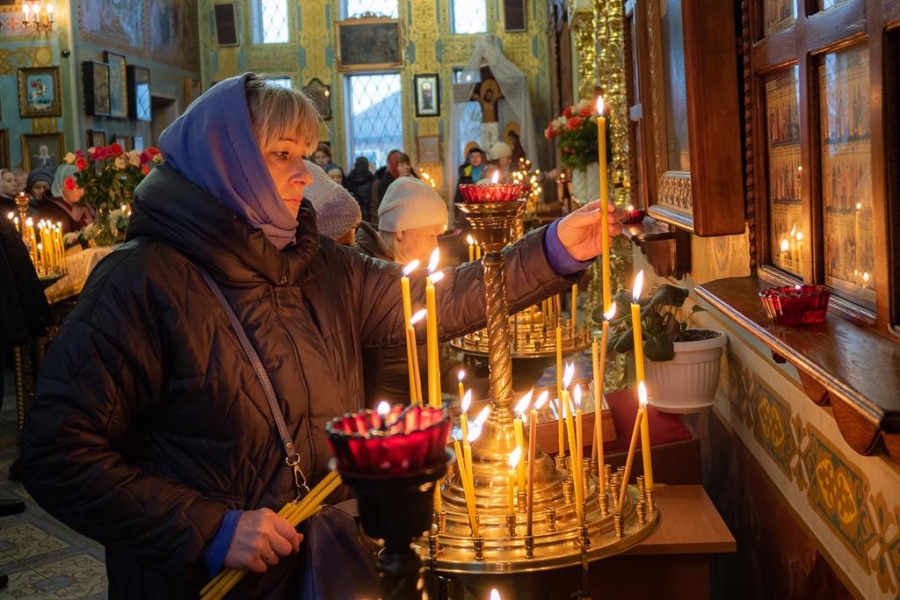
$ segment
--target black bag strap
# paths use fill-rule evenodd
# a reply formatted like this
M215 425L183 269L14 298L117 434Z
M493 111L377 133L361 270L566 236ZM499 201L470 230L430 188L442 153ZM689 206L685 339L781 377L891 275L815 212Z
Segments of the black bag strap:
M206 269L194 264L219 302L228 317L246 355L253 367L266 395L286 455L285 462L293 471L295 485L298 491L298 496L309 492L306 478L299 465L300 458L287 427L281 410L278 405L277 398L269 377L257 353L251 344L238 318L224 296L220 288Z

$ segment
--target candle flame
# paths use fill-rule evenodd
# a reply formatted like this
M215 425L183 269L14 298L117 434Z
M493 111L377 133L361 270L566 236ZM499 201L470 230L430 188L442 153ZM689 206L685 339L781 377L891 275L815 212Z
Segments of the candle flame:
M787 239L782 239L780 246L780 250L783 252L787 252L789 249L789 243Z
M414 270L418 268L420 262L418 259L414 259L414 260L407 264L402 270L403 275L406 276L410 275Z
M617 304L613 303L610 308L610 310L603 314L604 321L611 321L615 317L617 306Z
M796 240L799 242L803 239L803 235L802 231L798 231L796 234Z
M533 389L524 395L516 405L514 409L515 414L520 417L527 409L531 401L533 394Z
M11 210L7 215L8 219L12 220L14 218L14 214Z
M792 227L789 233L790 237L794 237L796 233L796 225L792 223Z
M638 385L638 389L639 403L641 408L646 408L648 403L648 395L645 384L642 380Z
M479 428L484 424L488 417L490 413L490 406L488 403L481 411L475 419L474 422Z
M390 412L390 405L387 401L383 400L377 405L376 411L378 415L383 418L387 416Z
M462 368L458 373L458 381L461 382L464 380L466 374L464 370Z
M582 402L582 391L580 383L579 385L576 385L573 393L574 403L576 409L580 409Z
M421 309L414 314L411 318L409 324L414 325L421 320L427 315L427 309Z
M435 272L430 274L431 283L434 284L443 279L445 273L441 272Z
M33 226L33 219L30 217L28 217L25 222L26 226L31 227Z
M431 253L427 269L428 274L432 274L436 270L439 260L440 255L439 248L435 248Z
M604 113L604 100L602 96L598 96L596 104L596 107L598 115L602 117Z
M463 398L461 402L461 410L462 414L466 414L471 404L472 398L472 390L467 390L465 393Z
M490 593L490 599L488 600L502 600L502 599L499 592L496 588L493 588Z
M470 246L475 244L475 241L471 235L467 235L467 242Z
M862 210L862 206L863 206L861 202L858 202L856 205L856 210Z
M547 401L549 397L549 394L547 390L544 390L539 396L537 400L533 405L532 409L536 411L543 407L543 406Z
M500 176L499 170L495 170L491 179L491 184L493 185L497 185L499 181L499 174Z
M633 299L634 303L638 303L639 299L640 299L643 286L644 272L645 271L641 270L636 277L633 289Z
M571 383L574 376L574 362L568 362L565 367L563 381L563 387L568 388Z
M508 461L509 466L510 470L515 470L517 466L521 459L521 448L517 447L510 453Z

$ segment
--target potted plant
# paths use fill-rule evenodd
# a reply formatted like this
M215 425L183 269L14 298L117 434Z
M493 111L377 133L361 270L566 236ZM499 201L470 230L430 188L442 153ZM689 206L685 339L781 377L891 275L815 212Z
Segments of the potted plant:
M713 405L718 384L721 356L728 337L721 331L691 328L687 322L693 314L706 310L695 303L688 314L684 315L684 305L690 290L664 283L639 301L646 377L650 404L665 412L687 413ZM618 317L611 322L611 332L608 348L622 354L634 350L633 324L631 314L632 295L630 290L620 290L615 297ZM595 320L602 320L602 314L594 314Z

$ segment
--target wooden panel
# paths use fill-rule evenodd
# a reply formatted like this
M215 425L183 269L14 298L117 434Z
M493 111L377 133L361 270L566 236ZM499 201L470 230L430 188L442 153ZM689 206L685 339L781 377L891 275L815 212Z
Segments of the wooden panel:
M869 454L877 450L880 431L890 434L900 433L900 360L896 338L879 336L832 314L828 315L824 323L804 326L782 326L774 324L767 315L758 297L759 292L770 286L754 276L713 281L696 287L697 294L734 321L825 389L831 401L838 426L849 445L862 454Z

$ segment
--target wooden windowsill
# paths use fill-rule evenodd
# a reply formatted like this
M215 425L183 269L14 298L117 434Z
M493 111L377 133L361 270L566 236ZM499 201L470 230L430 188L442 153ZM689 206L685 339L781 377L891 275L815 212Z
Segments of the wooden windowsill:
M777 326L767 315L759 298L759 292L771 285L757 277L740 277L712 281L695 287L696 293L771 349L776 362L787 361L796 367L809 396L818 404L831 404L836 421L845 440L855 451L865 455L875 454L885 449L896 462L900 459L900 345L835 315L830 311L824 323L804 326Z

